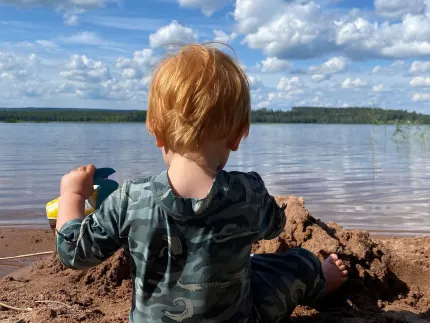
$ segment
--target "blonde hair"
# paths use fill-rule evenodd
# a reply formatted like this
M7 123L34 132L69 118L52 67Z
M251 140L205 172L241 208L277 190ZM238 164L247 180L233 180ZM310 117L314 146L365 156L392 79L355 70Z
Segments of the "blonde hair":
M240 136L247 137L249 133L251 109L249 83L244 71L231 57L213 46L207 45L192 44L183 46L176 54L168 56L159 64L154 73L150 90L146 124L149 132L163 141L166 146L174 152L182 154L192 152L196 152L207 142Z

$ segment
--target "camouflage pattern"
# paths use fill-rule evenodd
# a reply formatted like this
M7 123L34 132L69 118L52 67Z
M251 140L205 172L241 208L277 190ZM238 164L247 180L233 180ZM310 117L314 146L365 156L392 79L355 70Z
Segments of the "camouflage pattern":
M127 181L104 202L98 210L81 221L75 220L66 223L57 234L57 252L63 264L73 269L84 269L96 266L122 248L130 255L133 286L133 296L130 318L132 322L277 322L290 313L299 302L318 299L326 286L321 274L321 265L316 257L309 252L299 250L280 255L251 255L251 246L256 240L276 238L284 228L286 220L283 209L278 206L273 197L269 195L261 178L256 172L247 173L219 171L205 200L175 197L172 192L166 171L156 176Z

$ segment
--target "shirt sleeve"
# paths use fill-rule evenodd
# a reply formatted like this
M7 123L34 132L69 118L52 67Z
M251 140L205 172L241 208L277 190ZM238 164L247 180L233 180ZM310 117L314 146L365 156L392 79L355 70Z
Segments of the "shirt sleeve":
M265 186L264 182L258 173L251 172L252 176L257 180L258 184L256 187L258 187L258 194L261 198L260 211L259 209L260 220L259 239L270 240L276 238L281 233L285 226L286 222L286 217L285 212L286 204L280 207L275 200L274 197L269 194Z
M66 267L76 269L86 269L96 266L111 256L122 246L121 229L124 220L126 207L125 202L125 184L107 197L98 210L88 216L83 220L73 220L65 223L59 231L57 231L56 246L60 260Z

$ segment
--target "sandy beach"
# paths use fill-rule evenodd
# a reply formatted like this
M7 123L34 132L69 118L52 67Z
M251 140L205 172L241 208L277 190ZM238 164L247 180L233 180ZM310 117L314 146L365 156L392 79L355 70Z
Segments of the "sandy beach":
M335 223L324 223L312 217L304 206L304 200L293 197L277 197L278 203L287 203L287 224L283 233L276 239L255 244L252 249L256 253L281 252L294 247L301 247L309 249L323 259L330 253L337 252L350 268L350 279L346 285L316 309L298 307L292 316L292 322L343 322L354 323L377 322L428 322L430 318L430 237L380 237L370 236L368 232L357 230L346 230ZM128 315L131 299L131 285L128 259L124 252L120 251L101 265L86 271L75 271L64 268L54 254L40 257L0 261L0 302L22 309L31 308L31 312L7 309L0 306L0 322L128 322ZM0 257L12 256L54 250L53 231L36 229L2 228L0 232Z
M54 251L55 247L55 242L53 232L49 229L12 228L6 228L0 228L0 258L7 257L11 257L19 255L30 254L49 251ZM0 278L14 271L18 270L46 257L47 256L37 256L35 257L31 257L18 259L4 260L0 261Z

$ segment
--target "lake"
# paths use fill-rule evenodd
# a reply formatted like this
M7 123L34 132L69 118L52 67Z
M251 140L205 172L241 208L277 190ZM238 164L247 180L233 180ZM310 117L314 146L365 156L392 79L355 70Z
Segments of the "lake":
M242 144L238 152L232 154L226 170L259 171L272 195L294 195L304 197L306 204L312 215L325 221L335 221L346 227L405 234L430 234L430 157L430 146L417 138L402 140L393 138L394 126L350 125L276 125L252 125L250 135ZM130 178L159 173L164 169L161 154L143 124L58 124L0 124L0 226L25 226L48 227L44 211L46 202L58 196L61 176L71 169L82 164L93 163L99 167L113 167L118 171L113 178L119 181Z

